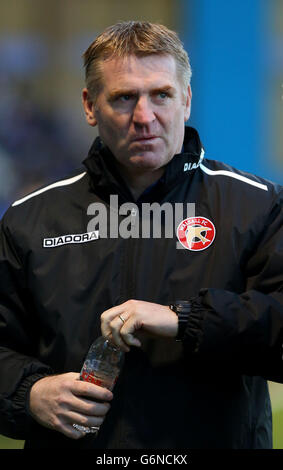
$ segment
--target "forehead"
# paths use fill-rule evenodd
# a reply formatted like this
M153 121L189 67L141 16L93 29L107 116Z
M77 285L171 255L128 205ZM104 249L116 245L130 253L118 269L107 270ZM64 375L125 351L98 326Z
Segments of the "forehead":
M102 77L102 84L105 89L122 86L125 87L156 86L169 85L176 86L177 72L176 62L173 56L167 55L151 54L153 55L144 56L140 57L133 55L122 57L114 57L103 61L101 65Z

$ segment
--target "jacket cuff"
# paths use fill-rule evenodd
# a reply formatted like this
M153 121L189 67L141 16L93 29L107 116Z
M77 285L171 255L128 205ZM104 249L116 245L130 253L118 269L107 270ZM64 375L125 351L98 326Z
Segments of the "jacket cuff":
M30 413L29 404L30 391L35 382L41 379L52 374L52 371L48 372L36 373L32 375L25 378L21 383L12 398L13 404L13 412L16 417L17 415L16 423L17 421L17 430L16 434L19 434L25 438L30 426L31 420L32 422L32 417Z
M184 335L183 342L187 349L192 353L197 353L201 344L203 335L203 323L204 317L206 310L201 301L201 297L190 298L191 306L191 311L189 315L187 324Z

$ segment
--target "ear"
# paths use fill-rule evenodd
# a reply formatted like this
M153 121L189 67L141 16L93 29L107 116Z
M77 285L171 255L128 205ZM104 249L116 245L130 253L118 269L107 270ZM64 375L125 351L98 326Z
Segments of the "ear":
M95 109L93 101L90 96L89 92L87 88L84 88L82 92L82 101L86 117L86 120L89 125L93 127L97 126L97 121L95 117Z
M189 84L186 94L186 101L185 105L184 120L185 122L189 119L191 111L191 105L192 93L190 85Z

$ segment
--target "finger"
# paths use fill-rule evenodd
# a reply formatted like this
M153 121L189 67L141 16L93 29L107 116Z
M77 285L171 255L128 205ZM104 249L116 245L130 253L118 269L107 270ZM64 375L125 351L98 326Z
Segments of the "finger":
M126 302L123 303L117 306L111 308L103 312L101 316L101 328L102 334L105 338L106 337L111 334L111 329L109 326L110 323L113 319L121 314L125 313L126 307Z
M80 426L89 427L100 427L102 424L105 418L105 416L90 416L79 413L73 412L69 412L68 415L66 425L67 423L73 425L74 423Z
M106 337L111 334L110 322L116 317L119 317L119 315L123 314L123 318L127 311L131 311L132 305L131 301L128 300L128 301L104 311L100 317L101 321L101 330L104 337Z
M127 353L129 351L129 347L127 345L123 340L120 334L120 331L124 324L126 323L127 319L127 314L123 312L122 320L119 315L117 316L111 321L109 325L111 332L111 336L110 341L111 339L114 343L116 345Z
M99 430L100 426L95 426L89 427L80 425L76 423L71 423L61 428L60 432L69 438L76 440L83 438L88 434L90 433L94 433L96 434Z
M79 398L75 397L75 398L72 405L72 410L80 413L83 414L91 416L105 416L109 410L111 405L107 402L100 402L89 400L83 398Z
M137 319L133 314L124 324L120 330L120 334L123 340L127 345L132 346L141 347L141 342L134 334L134 333L142 328L142 322Z
M73 384L72 389L72 393L77 396L87 397L96 401L98 400L103 402L107 402L112 400L113 398L113 393L109 390L103 387L98 386L92 383L79 380L81 381L75 381Z
M62 422L57 426L53 428L55 430L63 434L69 438L77 440L78 439L84 438L86 434L82 429L78 429L72 425L76 423L71 423L67 421L66 422Z
M64 435L72 439L77 440L82 438L85 437L86 433L81 430L74 428L72 424L71 426L66 426L62 432Z

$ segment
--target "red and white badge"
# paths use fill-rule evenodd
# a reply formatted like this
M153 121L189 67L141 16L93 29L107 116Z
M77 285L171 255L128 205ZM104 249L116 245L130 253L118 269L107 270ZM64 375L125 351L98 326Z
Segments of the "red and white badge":
M182 221L179 225L177 229L177 235L178 239L184 248L193 251L199 251L207 249L213 242L216 234L216 230L214 225L209 219L202 217L191 217Z

